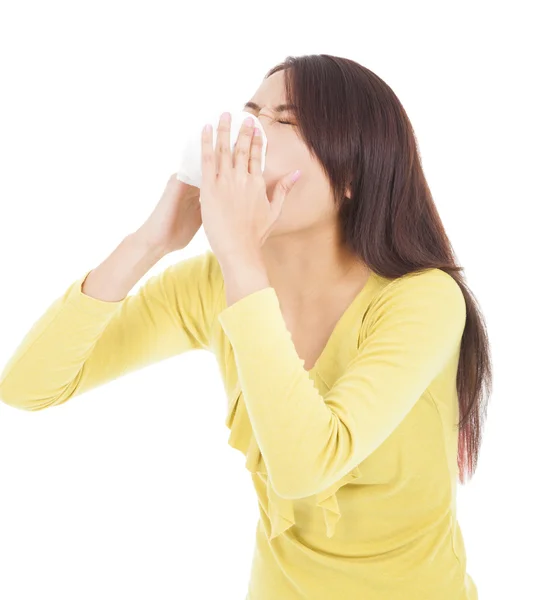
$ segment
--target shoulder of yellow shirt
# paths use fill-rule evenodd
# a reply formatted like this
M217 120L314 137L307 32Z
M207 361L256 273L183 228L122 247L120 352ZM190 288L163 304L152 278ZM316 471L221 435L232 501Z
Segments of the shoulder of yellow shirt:
M427 312L433 309L434 303L449 312L449 318L464 322L466 314L466 304L461 288L452 276L440 269L430 268L409 273L394 279L378 277L382 283L374 296L368 299L363 320L363 333L383 315L391 314L392 308L407 308L421 310L424 305ZM220 311L225 305L223 300L224 284L222 272L216 256L210 249L198 255L175 263L159 275L163 280L163 287L169 302L176 310L180 326L184 326L184 315L197 318L202 316L202 322L208 327L202 342L203 347L208 347L212 328ZM209 314L196 314L204 310L209 310Z

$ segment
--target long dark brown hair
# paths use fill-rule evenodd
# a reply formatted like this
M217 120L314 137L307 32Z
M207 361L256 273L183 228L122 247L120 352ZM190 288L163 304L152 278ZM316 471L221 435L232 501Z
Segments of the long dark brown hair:
M487 400L492 390L492 370L489 343L484 319L473 293L469 290L435 205L423 171L415 133L404 108L391 88L372 71L352 60L330 55L290 56L269 71L265 78L283 69L287 101L295 106L298 130L304 142L320 163L331 185L337 205L341 239L372 271L386 278L396 278L412 272L432 268L440 269L451 275L461 288L466 302L467 314L465 328L462 338L457 376L457 389L460 409L457 464L461 483L472 477L476 469L487 408ZM344 196L349 185L352 197Z

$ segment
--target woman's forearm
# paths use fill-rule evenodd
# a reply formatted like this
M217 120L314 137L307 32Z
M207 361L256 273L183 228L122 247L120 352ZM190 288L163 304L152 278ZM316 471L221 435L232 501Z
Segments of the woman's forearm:
M265 265L259 253L250 253L239 259L228 260L223 258L219 261L225 283L226 299L228 307L237 302L248 295L266 287L270 287L270 282L267 273Z
M125 237L122 241L106 259L89 273L82 285L82 292L86 295L104 301L119 301L125 298L133 287L165 254L162 250L150 246L134 232Z

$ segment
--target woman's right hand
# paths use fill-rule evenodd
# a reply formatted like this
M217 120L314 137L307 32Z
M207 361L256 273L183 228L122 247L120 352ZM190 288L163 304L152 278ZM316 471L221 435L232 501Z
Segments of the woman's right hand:
M200 195L200 188L179 181L175 173L169 178L162 196L150 216L134 234L148 246L163 254L167 254L173 251L185 248L192 239L202 224L201 206L199 201Z

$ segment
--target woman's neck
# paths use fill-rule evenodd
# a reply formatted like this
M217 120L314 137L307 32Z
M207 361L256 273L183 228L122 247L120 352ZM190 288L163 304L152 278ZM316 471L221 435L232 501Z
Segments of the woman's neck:
M275 288L280 298L297 309L305 308L313 302L320 301L341 290L359 285L368 277L369 271L365 264L339 241L334 233L328 235L326 231L310 232L306 234L302 232L298 234L279 235L267 239L261 249L271 285Z

